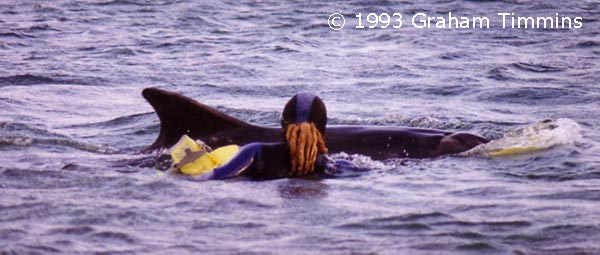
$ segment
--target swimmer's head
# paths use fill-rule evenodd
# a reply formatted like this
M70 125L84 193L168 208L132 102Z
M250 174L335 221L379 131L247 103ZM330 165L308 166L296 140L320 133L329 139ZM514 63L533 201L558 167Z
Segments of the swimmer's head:
M284 129L289 124L308 122L314 124L321 134L324 134L327 122L327 115L325 105L321 99L314 94L305 92L297 94L288 101L285 106L283 111L281 124Z
M313 94L309 93L299 93L289 100L284 109L282 115L282 120L281 122L286 142L288 147L291 164L291 176L303 176L313 172L318 153L326 153L327 149L323 140L327 119L326 109L324 104L320 98Z

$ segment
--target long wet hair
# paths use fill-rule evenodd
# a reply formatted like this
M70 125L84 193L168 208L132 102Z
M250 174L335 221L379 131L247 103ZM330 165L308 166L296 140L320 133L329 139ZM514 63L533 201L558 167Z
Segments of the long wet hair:
M288 124L285 130L285 137L289 152L291 167L290 176L304 176L314 172L316 159L318 153L327 153L327 149L322 135L318 130L313 123L305 122L301 123Z
M282 116L282 123L283 133L289 153L291 167L290 176L297 177L308 175L315 171L315 165L318 153L327 153L327 149L324 141L324 133L327 119L325 106L321 99L313 94L307 93L300 93L293 97L285 106Z

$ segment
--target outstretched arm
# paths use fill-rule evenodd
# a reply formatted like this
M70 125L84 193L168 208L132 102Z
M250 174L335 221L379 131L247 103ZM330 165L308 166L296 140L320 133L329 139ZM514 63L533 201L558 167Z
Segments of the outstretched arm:
M245 172L260 155L261 151L261 143L251 143L242 147L238 153L227 163L219 167L215 168L209 176L208 179L223 179L232 178L240 175Z

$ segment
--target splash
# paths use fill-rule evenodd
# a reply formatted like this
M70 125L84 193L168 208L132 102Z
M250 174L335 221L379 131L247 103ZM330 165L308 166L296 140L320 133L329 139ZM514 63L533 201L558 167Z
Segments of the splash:
M546 120L522 127L516 129L504 134L502 138L490 141L489 143L478 146L466 152L459 154L462 156L487 155L485 156L505 156L539 151L551 148L560 145L573 144L581 140L581 129L580 125L571 119L562 118L555 120Z
M364 169L389 170L394 168L396 166L386 164L383 162L374 160L367 156L359 154L348 154L344 152L338 153L329 155L334 159L342 159L347 160L351 162L359 168Z

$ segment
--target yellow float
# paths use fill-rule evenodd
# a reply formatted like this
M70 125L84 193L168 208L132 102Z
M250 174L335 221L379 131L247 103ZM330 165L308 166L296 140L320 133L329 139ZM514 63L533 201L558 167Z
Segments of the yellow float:
M172 168L176 168L182 173L189 175L198 175L206 173L213 170L213 169L226 163L239 151L239 146L233 145L224 146L211 151L210 147L206 146L205 144L196 142L187 135L183 135L177 143L169 149L170 154L174 162Z

